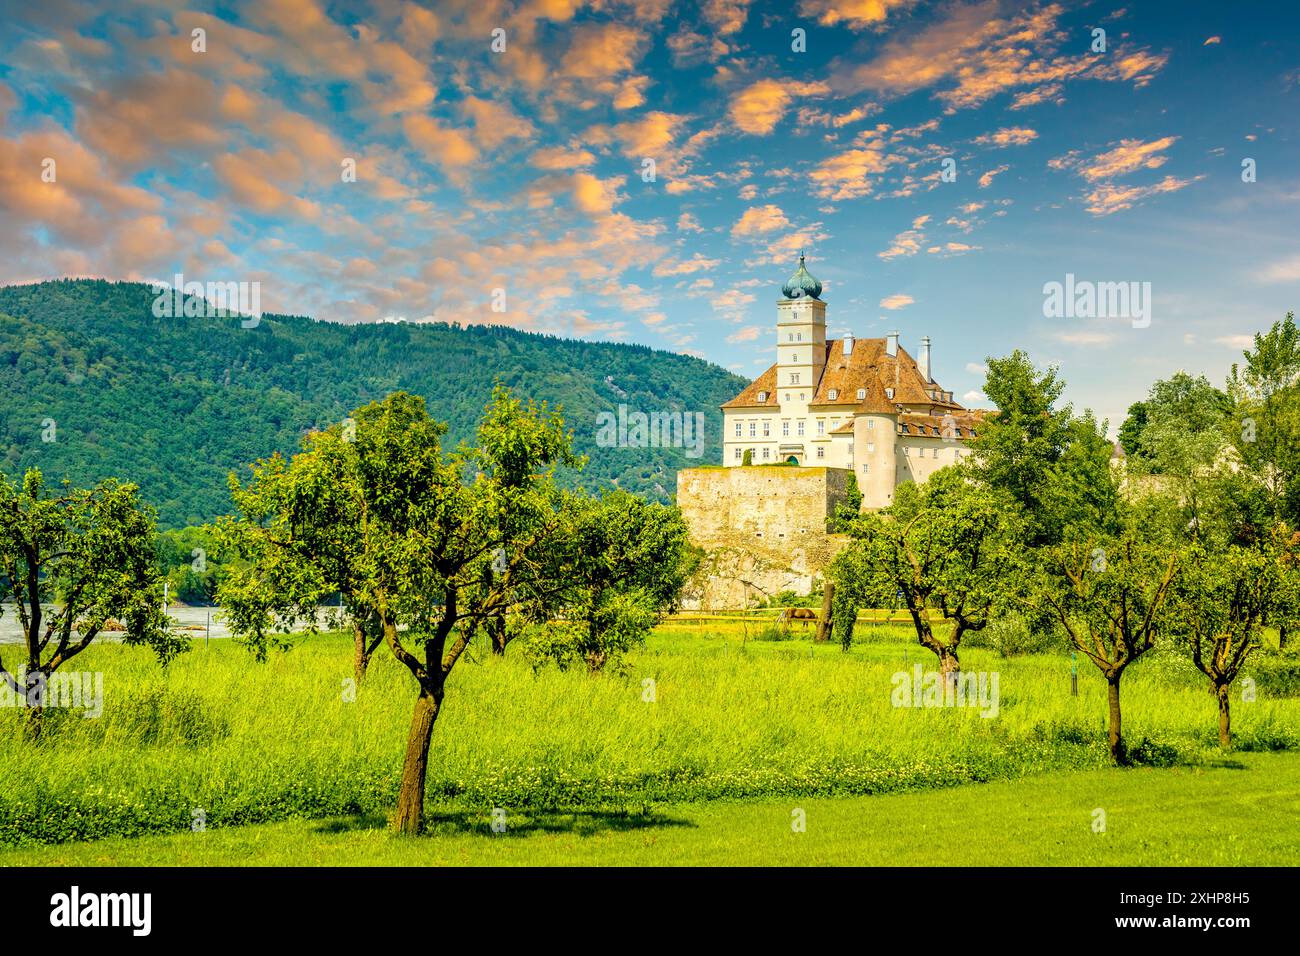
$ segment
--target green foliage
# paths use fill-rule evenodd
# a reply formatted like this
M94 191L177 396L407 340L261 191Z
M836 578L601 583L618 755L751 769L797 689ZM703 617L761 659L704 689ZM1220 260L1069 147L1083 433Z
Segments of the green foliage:
M1217 686L1231 684L1249 654L1260 646L1262 631L1281 595L1283 568L1277 555L1253 548L1234 547L1212 552L1198 544L1188 548L1182 560L1182 567L1171 588L1169 613L1173 629L1187 644L1194 664Z
M1148 651L1176 620L1169 597L1171 585L1180 569L1179 555L1163 543L1131 527L1113 538L1079 537L1040 552L1030 599L1053 615L1079 653L1089 658L1109 681L1117 684L1124 669Z
M753 449L746 448L743 454L742 461L742 466L749 467L753 465Z
M955 661L964 634L981 630L1011 601L1019 574L1022 527L1007 501L968 480L960 468L941 469L924 484L907 483L898 488L894 504L884 512L862 514L846 525L853 541L831 564L837 622L843 609L851 626L856 608L905 606L914 620L919 642L946 661ZM946 641L936 636L931 622L932 612L956 625Z
M229 511L225 474L276 452L292 454L303 435L341 421L349 411L399 389L425 396L432 417L448 424L448 445L471 439L495 383L562 408L574 431L574 448L591 459L587 469L565 473L561 484L595 490L613 486L660 501L671 499L677 469L721 459L720 434L713 423L717 407L745 386L745 380L697 358L637 346L563 339L499 327L440 323L344 325L268 313L254 329L243 329L235 318L155 318L151 311L154 294L146 284L62 280L0 289L0 472L15 476L36 465L49 476L87 486L104 477L129 476L157 509L162 527L198 526ZM635 410L707 414L709 420L702 457L688 458L683 448L603 448L596 445L597 415L621 404ZM55 441L42 442L42 421L56 424Z
M1117 488L1109 464L1112 446L1105 436L1104 423L1097 422L1090 411L1076 416L1071 405L1057 406L1065 385L1052 367L1043 372L1034 367L1026 354L1018 350L1004 358L988 358L989 371L984 390L997 409L997 414L985 419L972 445L975 450L974 473L987 487L1008 497L1022 514L1027 526L1026 542L1032 546L1060 542L1070 528L1113 530Z
M828 532L833 533L842 533L846 531L852 521L860 514L863 497L856 479L854 472L850 470L847 477L844 496L843 500L837 503L832 514L827 520Z
M1257 480L1264 493L1265 509L1271 525L1285 519L1293 528L1300 525L1300 412L1300 331L1294 322L1294 313L1288 312L1284 319L1274 324L1267 333L1256 333L1252 350L1244 351L1244 366L1233 365L1228 382L1228 391L1235 405L1236 427L1230 432L1235 450L1244 466Z
M209 604L214 601L219 582L224 575L226 559L213 528L202 526L163 530L158 534L156 544L158 570L168 585L169 599L191 604Z
M643 500L618 489L594 499L578 494L566 495L558 510L564 525L558 537L563 543L556 566L549 572L564 579L563 624L534 628L526 649L537 663L548 659L563 668L580 662L593 672L618 661L643 640L665 613L676 608L682 588L700 557L688 544L688 529L678 509Z
M137 499L135 486L108 479L89 489L79 489L66 482L59 491L50 490L39 469L30 469L19 486L0 475L0 608L10 608L22 627L26 688L0 659L0 677L10 689L40 702L42 680L85 650L115 618L125 623L124 644L148 646L164 664L188 647L188 640L170 630L160 607L162 587L155 563L153 514Z

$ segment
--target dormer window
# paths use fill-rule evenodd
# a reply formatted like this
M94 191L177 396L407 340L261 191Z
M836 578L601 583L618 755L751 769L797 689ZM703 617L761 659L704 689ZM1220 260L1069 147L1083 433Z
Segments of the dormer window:
M768 391L760 391L758 394L758 400L761 404L767 402L768 398Z
M832 401L836 400L839 394L838 389L831 388L828 393L828 399Z
M866 388L859 388L856 393L857 400L863 400L866 396Z
M887 387L885 390L886 397L892 400L894 397L894 389L891 387Z

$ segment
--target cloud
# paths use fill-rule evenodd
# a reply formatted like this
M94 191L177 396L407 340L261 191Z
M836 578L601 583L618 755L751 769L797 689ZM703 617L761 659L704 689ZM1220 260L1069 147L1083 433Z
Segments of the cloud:
M878 149L863 148L847 150L823 161L808 174L818 196L832 200L840 200L860 197L870 193L873 185L870 176L885 172L891 161Z
M790 222L779 207L773 204L749 207L731 228L731 236L739 238L766 234L789 226Z
M535 167L545 170L570 170L582 168L592 165L596 162L596 157L590 152L580 149L570 149L562 147L546 147L538 150L531 155L530 161Z
M474 122L474 137L481 146L490 150L513 138L531 138L537 132L531 122L519 116L509 107L501 103L469 95L461 103L461 109Z
M574 173L572 180L572 197L575 204L582 211L592 215L601 215L608 214L617 200L617 179L604 180L585 172Z
M964 369L970 374L985 375L987 374L988 370L987 366L981 363L975 362L967 362Z
M1208 37L1203 43L1203 46L1217 45L1221 43L1221 37L1216 35Z
M445 126L437 119L429 115L412 113L402 117L402 129L409 143L421 153L426 160L446 169L460 169L476 161L479 154L469 137L461 130Z
M1064 343L1084 347L1101 347L1111 344L1117 336L1113 332L1096 330L1055 331L1053 338Z
M1165 164L1169 158L1162 154L1179 138L1173 135L1147 142L1136 139L1124 139L1112 148L1087 160L1082 160L1076 152L1050 160L1048 166L1054 169L1072 169L1089 182L1111 179L1141 169L1155 169Z
M1156 140L1125 139L1091 158L1085 158L1076 150L1048 161L1048 167L1057 170L1071 170L1094 186L1082 196L1086 210L1096 216L1108 215L1127 209L1152 196L1177 191L1200 180L1203 176L1184 178L1168 175L1158 182L1146 185L1122 185L1112 182L1116 178L1143 170L1159 169L1169 158L1164 153L1179 137L1167 136Z
M887 310L898 310L914 303L915 301L912 296L906 294L898 293L881 299L878 306Z
M1056 96L1065 82L1080 79L1133 82L1135 86L1145 85L1164 67L1168 56L1148 50L1116 47L1106 55L1084 55L1059 49L1068 35L1055 22L1065 10L1059 3L1005 16L1000 0L986 0L978 3L954 6L946 18L890 40L866 64L847 57L832 65L833 84L840 93L870 90L898 97L924 89L936 88L935 96L949 112L977 107L998 95L1009 92L1041 97Z
M980 176L978 183L979 188L988 188L996 177L1010 168L1009 165L1004 164L989 170Z
M741 90L732 97L729 110L732 121L743 132L758 135L767 135L781 123L792 101L797 97L810 97L823 95L829 92L829 87L823 82L802 82L761 79Z
M924 215L914 218L911 228L896 235L887 249L878 253L878 257L885 260L890 260L900 257L909 257L915 255L921 250L924 239L923 228L930 219L930 215Z
M1259 281L1270 283L1287 283L1300 282L1300 255L1296 255L1270 263L1255 273L1255 278Z
M584 23L572 29L570 44L561 62L561 70L567 76L582 80L609 78L633 70L639 58L639 51L646 39L642 31L627 24L609 22L605 23Z
M1166 176L1162 181L1146 186L1120 186L1112 184L1104 184L1089 192L1084 197L1087 211L1097 216L1107 215L1130 208L1146 198L1156 195L1178 191L1200 180L1203 176L1182 179L1172 176Z
M884 22L889 15L896 10L905 10L915 5L916 0L802 0L799 10L802 15L815 17L821 26L834 26L843 24L854 30L877 26Z
M1254 344L1254 339L1253 335L1247 334L1236 334L1216 337L1212 340L1214 343L1230 347L1231 348L1244 350L1253 348Z
M703 16L718 35L727 36L742 30L748 16L749 0L705 0L702 9Z
M653 274L660 277L669 276L687 275L702 271L716 269L721 260L708 258L697 252L691 259L684 260L668 259L657 263L653 270Z
M973 141L981 145L990 145L1001 148L1014 145L1025 145L1037 138L1038 134L1034 129L1018 127L1002 128L993 133L981 135Z
M988 401L986 396L980 389L972 389L963 394L962 399L967 405Z
M735 344L757 340L762 335L763 330L756 326L746 326L725 338L728 343Z

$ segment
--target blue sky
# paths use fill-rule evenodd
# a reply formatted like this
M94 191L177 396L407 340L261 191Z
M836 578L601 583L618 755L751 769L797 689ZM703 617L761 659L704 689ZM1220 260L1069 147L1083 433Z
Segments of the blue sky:
M1152 381L1183 368L1220 381L1251 335L1294 309L1300 292L1300 198L1296 117L1300 115L1300 11L1288 4L923 2L898 0L572 2L326 3L310 0L194 5L165 2L97 5L57 0L36 5L7 3L0 58L0 282L68 275L260 281L263 308L350 322L397 318L501 323L564 335L633 342L699 355L752 377L773 361L774 303L802 248L825 289L831 332L875 336L898 327L908 348L930 334L939 381L978 405L984 356L1025 348L1039 364L1059 363L1075 404L1094 408L1115 427ZM1152 283L1151 326L1120 319L1044 318L1043 286L1071 274L1084 281ZM1255 160L1256 181L1242 182L1244 159ZM805 30L806 51L792 50L794 29ZM493 289L505 290L504 311L493 311Z

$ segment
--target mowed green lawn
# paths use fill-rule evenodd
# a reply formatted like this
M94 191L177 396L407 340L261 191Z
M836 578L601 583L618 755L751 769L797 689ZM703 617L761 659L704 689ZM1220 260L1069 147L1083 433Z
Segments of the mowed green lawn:
M349 865L717 866L748 865L984 866L997 865L1295 865L1300 856L1300 754L1243 754L1195 768L1074 771L938 791L866 797L733 801L665 805L640 814L507 814L505 832L493 833L488 811L441 815L426 836L414 839L391 836L380 819L303 820L236 828L3 851L0 865L229 865L326 866ZM804 811L805 832L792 831L795 809ZM1105 811L1105 832L1093 832L1096 810Z

